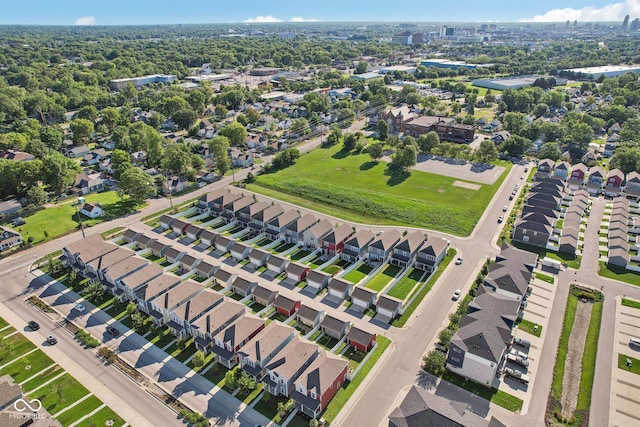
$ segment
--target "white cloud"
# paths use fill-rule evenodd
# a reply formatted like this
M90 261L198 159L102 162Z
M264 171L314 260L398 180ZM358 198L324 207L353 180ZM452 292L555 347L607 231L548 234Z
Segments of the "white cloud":
M292 17L290 20L290 22L317 22L320 21L316 18L311 18L305 19L307 18L296 16L298 17Z
M75 25L95 25L95 17L93 16L84 16L86 17L81 17L76 19L75 21Z
M525 18L519 20L522 22L560 22L577 20L583 22L606 21L622 21L628 13L632 18L640 15L640 0L626 0L622 2L611 3L600 8L589 6L579 9L570 8L558 9L553 9L541 15L537 15L532 18Z
M257 16L254 18L249 18L243 21L245 23L265 23L282 22L282 20L275 17L271 15L266 15L268 16Z

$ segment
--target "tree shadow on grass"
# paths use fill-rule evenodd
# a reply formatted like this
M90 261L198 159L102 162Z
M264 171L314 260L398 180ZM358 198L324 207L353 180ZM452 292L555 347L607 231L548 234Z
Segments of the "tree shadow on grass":
M363 171L369 170L373 168L379 164L377 161L368 161L363 163L359 166L359 168L362 172Z
M351 153L350 151L344 148L341 149L341 150L337 152L332 155L332 158L337 159L343 159L349 156Z
M389 176L387 183L388 186L395 186L403 183L406 179L410 177L410 172L406 170L390 164L385 171L383 175Z

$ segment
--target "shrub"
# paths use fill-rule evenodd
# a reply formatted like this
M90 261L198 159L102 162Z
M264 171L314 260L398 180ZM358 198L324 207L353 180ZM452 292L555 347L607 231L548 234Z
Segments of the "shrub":
M442 376L445 371L446 355L440 351L436 350L432 350L425 356L423 356L424 369L429 372L435 374L433 375Z

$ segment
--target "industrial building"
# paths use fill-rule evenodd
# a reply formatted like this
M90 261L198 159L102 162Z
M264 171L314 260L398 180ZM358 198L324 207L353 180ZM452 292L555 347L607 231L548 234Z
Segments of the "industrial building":
M475 86L494 90L518 89L524 87L532 86L537 79L542 78L549 78L544 76L515 76L513 77L492 78L484 79L476 79L472 81L473 86ZM567 85L567 79L555 76L553 76L556 81L556 85Z
M599 78L600 76L609 77L615 77L630 73L640 73L640 66L623 66L607 65L605 66L578 68L560 70L560 73L573 73L586 75L595 79Z
M421 61L420 64L429 67L452 69L464 68L471 69L482 67L490 67L495 64L472 64L461 61L453 61L445 59L431 58L433 59L426 59Z
M175 82L177 79L177 75L155 74L153 75L148 75L139 77L129 78L115 79L110 81L112 89L118 91L123 89L130 83L132 83L134 87L138 88L152 83L162 83L167 84Z

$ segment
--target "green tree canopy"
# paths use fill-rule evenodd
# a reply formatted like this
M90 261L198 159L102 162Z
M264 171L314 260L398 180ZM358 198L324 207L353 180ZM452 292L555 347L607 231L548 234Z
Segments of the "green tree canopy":
M128 195L134 203L139 204L148 198L156 195L157 191L153 177L139 168L135 167L130 167L121 174L119 182L119 191L121 195Z
M243 147L247 136L247 131L244 126L237 122L234 122L222 128L218 133L219 135L227 137L231 146L236 147Z

